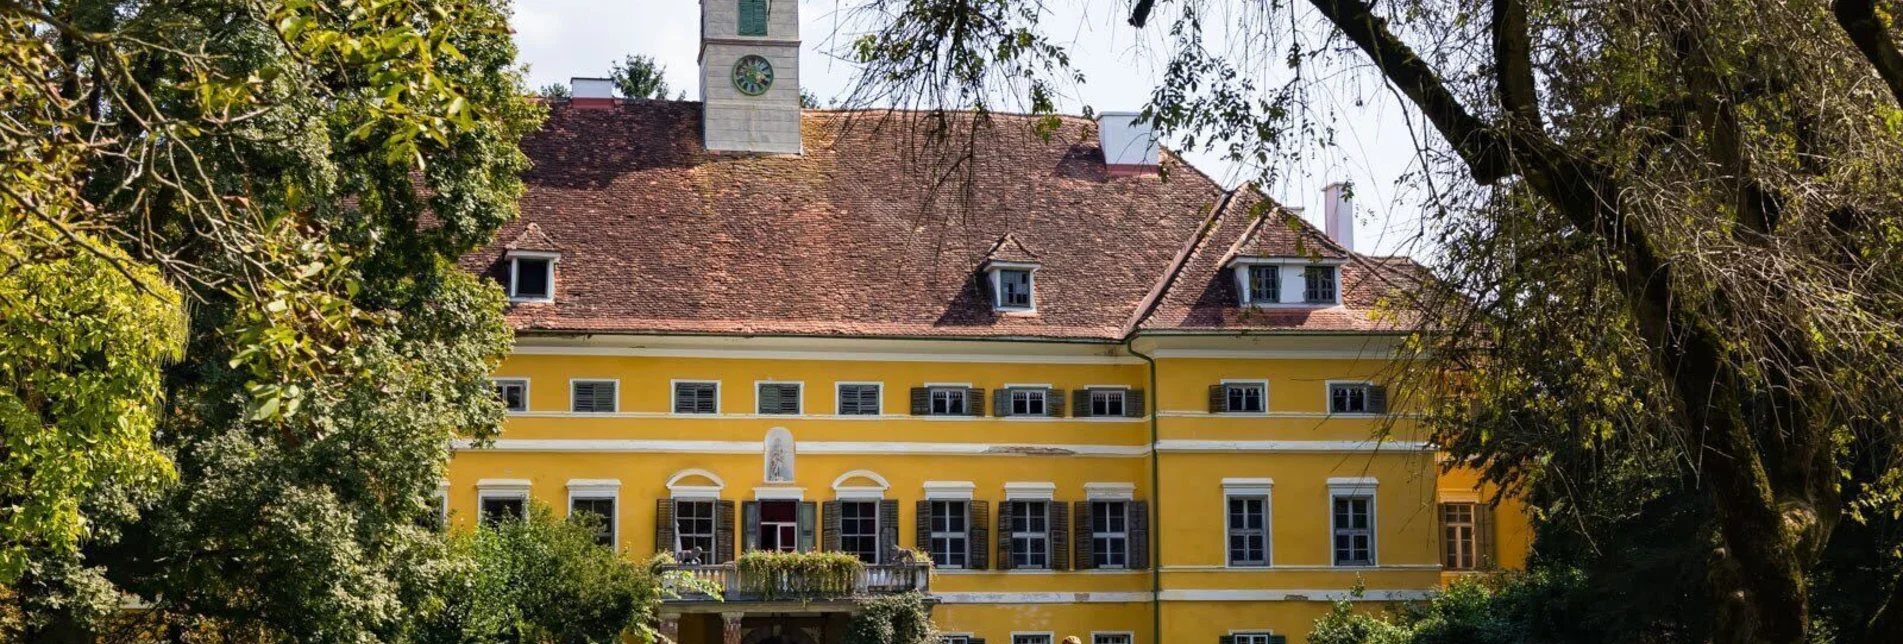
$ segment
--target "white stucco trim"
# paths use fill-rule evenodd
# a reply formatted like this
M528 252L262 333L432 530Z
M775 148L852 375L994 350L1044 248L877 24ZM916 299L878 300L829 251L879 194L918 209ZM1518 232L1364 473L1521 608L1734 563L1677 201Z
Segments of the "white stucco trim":
M1084 486L1087 500L1134 500L1135 484L1130 482L1086 482Z
M805 487L755 487L754 492L754 500L783 500L804 501Z
M926 500L972 500L976 488L975 483L968 481L925 481L923 485Z
M932 455L1142 457L1151 453L1147 445L1083 445L956 443L802 441L797 444L797 454L872 455L927 454ZM764 441L714 441L603 439L498 439L478 450L475 441L459 438L452 445L459 450L510 452L676 453L719 454L763 454Z
M476 486L480 491L521 491L525 492L532 487L532 479L514 479L486 478L477 481Z
M1226 495L1257 495L1266 496L1272 494L1274 483L1273 478L1225 478L1220 482Z
M697 468L682 469L670 477L666 484L670 491L671 498L680 499L718 499L722 491L726 485L723 479L708 470ZM714 485L684 485L680 482L691 476L704 477Z
M1354 597L1352 590L1330 589L1262 589L1243 590L1221 589L1172 589L1161 591L1159 598L1164 601L1205 601L1209 602L1262 601L1301 601L1332 602L1345 600L1352 601L1419 601L1431 598L1437 591L1432 589L1411 589L1365 590L1361 597Z
M1005 500L1038 500L1047 501L1054 500L1056 485L1051 482L1007 482L1004 486Z

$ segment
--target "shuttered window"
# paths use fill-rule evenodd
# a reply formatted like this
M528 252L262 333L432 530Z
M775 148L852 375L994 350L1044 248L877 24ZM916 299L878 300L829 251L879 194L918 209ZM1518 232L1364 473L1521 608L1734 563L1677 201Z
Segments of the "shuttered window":
M1010 389L1009 394L1010 415L1047 415L1047 389Z
M1038 634L1014 634L1012 640L1012 644L1052 644L1052 635L1043 633Z
M938 567L960 569L968 567L969 519L966 502L955 500L935 500L929 502L930 521L928 550L934 564Z
M617 411L617 382L612 380L577 380L571 382L571 411L579 413L612 413Z
M881 404L881 386L877 384L838 384L837 389L837 414L842 415L878 415L882 413Z
M757 386L757 414L790 414L795 415L801 413L801 385L794 383L762 383Z
M1440 507L1445 550L1443 560L1444 567L1451 570L1470 570L1478 568L1478 555L1476 539L1476 512L1474 503L1443 503Z
M1090 509L1091 567L1102 569L1120 569L1129 567L1129 526L1128 503L1123 501L1093 501Z
M1092 636L1092 644L1132 644L1132 635L1127 633L1099 633Z
M843 501L839 502L840 520L840 551L855 555L863 562L871 564L877 563L879 559L879 536L878 501Z
M770 0L738 0L737 15L737 34L744 36L763 36L768 35Z
M964 388L930 388L930 415L968 415L968 390Z
M718 382L676 382L674 386L674 402L673 409L675 414L713 414L718 412Z
M1126 416L1126 390L1099 389L1091 389L1089 395L1090 415L1094 417L1111 416Z
M1051 569L1050 554L1050 542L1049 503L1042 501L1009 501L1008 528L1010 534L1011 566L1017 569Z
M711 501L694 501L676 500L675 504L676 551L677 559L682 562L714 563L716 527L715 503Z
M1337 294L1337 268L1332 266L1309 266L1304 269L1305 286L1304 291L1304 303L1335 303Z
M1225 383L1222 387L1224 398L1224 404L1221 411L1231 413L1259 413L1265 411L1266 385L1259 383Z

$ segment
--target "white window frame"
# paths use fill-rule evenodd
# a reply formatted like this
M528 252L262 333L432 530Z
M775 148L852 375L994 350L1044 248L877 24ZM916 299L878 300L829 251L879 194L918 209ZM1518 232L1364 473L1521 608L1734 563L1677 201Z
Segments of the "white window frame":
M706 379L670 379L669 384L670 399L668 411L669 415L684 416L699 416L720 415L722 411L721 381ZM679 388L681 384L700 385L712 385L715 408L712 413L684 412L679 412Z
M619 529L619 514L623 507L619 494L621 483L618 479L570 479L567 484L568 497L567 502L567 513L571 516L574 512L574 503L578 500L610 500L613 504L613 514L605 518L610 537L610 548L618 552L621 543Z
M1127 644L1135 644L1135 637L1133 631L1093 631L1090 635L1090 644L1105 644L1100 638L1105 637L1122 637Z
M1221 413L1226 415L1245 416L1260 416L1269 414L1270 386L1269 381L1265 379L1225 379L1219 383L1224 386L1225 409ZM1260 397L1261 409L1257 411L1234 411L1228 409L1228 386L1250 386L1260 386L1261 393Z
M927 390L927 416L962 417L976 416L973 411L971 386L965 385L936 385L928 384L924 386ZM956 393L962 401L960 413L939 413L934 411L935 399L939 393Z
M1478 548L1479 512L1478 503L1471 501L1441 501L1437 508L1440 513L1439 522L1443 527L1442 539L1443 543L1442 562L1444 569L1454 571L1470 571L1479 569L1479 553ZM1447 518L1447 513L1451 506L1466 506L1468 514L1465 523L1456 523ZM1463 541L1447 534L1449 528L1457 532L1464 530L1466 547L1463 552L1456 547ZM1447 558L1449 554L1459 555L1456 559L1465 558L1465 565L1460 565L1458 561L1450 563Z
M946 569L959 570L970 569L973 547L971 509L972 500L969 496L961 497L945 497L935 498L929 495L928 489L927 504L927 543L922 546L928 559L933 559L935 542L940 539L961 539L964 544L964 561L962 565L938 564L934 560L934 565ZM939 503L960 503L964 508L963 518L964 531L938 531L933 518Z
M1013 546L1010 554L1014 559L1010 564L1014 570L1055 570L1054 561L1054 546L1051 533L1053 500L1033 497L1008 497L1004 502L1010 504L1038 504L1043 508L1042 519L1043 530L1016 531L1014 526L1005 526L1012 529L1009 538ZM1044 556L1042 566L1020 565L1014 560L1022 552L1030 552L1019 548L1016 543L1020 538L1028 542L1035 541L1041 543ZM1014 512L1012 522L1016 521L1017 516ZM1027 526L1031 523L1026 515Z
M682 517L679 511L680 504L685 503L707 504L709 515L707 524L711 532L691 534L705 537L709 547L703 552L710 557L714 557L719 541L719 499L712 497L682 497L678 496L672 499L674 506L672 531L674 536L673 555L683 552L683 537L690 535L681 530Z
M1086 397L1085 406L1089 411L1089 417L1128 417L1129 405L1128 395L1130 388L1126 386L1086 386L1082 393ZM1095 398L1098 394L1114 394L1118 401L1119 413L1112 414L1108 413L1102 414L1096 413Z
M938 644L969 644L973 633L941 633L939 636Z
M1320 306L1335 305L1340 303L1343 289L1341 266L1332 264L1311 264L1303 267L1298 274L1301 278L1302 294L1301 303L1308 306ZM1330 272L1331 290L1331 298L1323 300L1310 300L1307 296L1307 273L1314 269L1324 269Z
M1225 568L1263 569L1274 567L1274 519L1273 478L1226 478L1222 480L1223 492L1222 510L1224 525L1221 543ZM1238 564L1233 558L1229 540L1236 528L1230 521L1229 503L1234 498L1254 499L1259 497L1263 503L1263 559L1261 564L1248 563Z
M1341 267L1348 262L1344 259L1325 259L1317 260L1306 257L1237 257L1227 264L1235 282L1238 304L1243 307L1266 308L1317 308L1340 305L1343 290ZM1308 302L1305 296L1306 285L1305 270L1310 266L1333 268L1335 273L1335 297L1332 301L1320 302ZM1277 270L1279 292L1275 301L1257 301L1253 299L1250 287L1249 266L1275 266Z
M882 381L835 381L835 399L834 414L844 416L884 416L884 389ZM842 390L848 386L869 386L875 388L876 392L875 398L876 410L871 414L843 414L841 408L843 403Z
M1373 416L1378 414L1368 411L1371 393L1375 383L1362 380L1330 380L1325 382L1325 409L1328 414L1338 416ZM1363 411L1357 412L1338 412L1333 408L1334 391L1337 386L1358 386L1363 388Z
M507 408L506 398L504 400L506 413L522 413L530 411L532 407L530 402L531 386L530 379L526 377L491 377L492 387L507 385L519 385L522 390L522 409Z
M527 302L539 302L546 303L554 301L554 295L557 289L555 281L555 267L560 259L560 253L540 251L510 251L507 256L510 262L508 290L509 300L516 303ZM518 295L517 276L520 272L520 259L546 260L546 276L548 287L548 295L524 297Z
M1238 267L1243 273L1240 283L1243 291L1242 295L1244 303L1253 304L1281 304L1283 270L1281 266L1264 264L1246 264ZM1273 292L1265 294L1256 292L1254 274L1258 270L1264 270L1274 276ZM1266 295L1266 299L1257 296Z
M1021 416L1042 417L1051 415L1050 400L1050 393L1052 389L1049 385L1006 384L1003 388L1006 392L1004 403L1012 408L1003 415L1010 416ZM1016 409L1017 396L1024 393L1027 410L1034 396L1040 411L1034 412L1029 411L1019 412Z
M1328 498L1326 509L1329 519L1329 530L1326 541L1328 550L1330 566L1344 568L1370 568L1379 566L1378 547L1379 543L1377 479L1370 477L1341 477L1328 479ZM1339 563L1335 543L1335 538L1339 529L1336 523L1335 503L1338 498L1366 498L1368 511L1368 559L1366 563Z
M873 541L872 558L868 565L876 565L882 562L885 554L881 550L879 540L880 531L883 527L883 518L879 511L880 499L861 497L840 497L835 500L839 503L841 524L840 545L840 551L849 554L856 554L845 547L845 539L849 536L844 527L846 519L844 510L847 504L866 504L872 508L872 532L869 536Z
M527 519L531 496L532 482L527 479L482 479L477 482L477 492L476 521L479 526L486 520L484 509L485 502L490 499L516 499L522 503L522 518Z
M993 298L993 312L1012 313L1033 313L1037 311L1038 298L1037 277L1036 273L1041 268L1041 264L1018 262L990 262L987 267ZM1006 271L1021 271L1027 274L1028 306L1007 306L1004 302L1004 294L1002 288L1002 274Z
M570 378L568 390L569 413L590 415L619 413L620 393L620 380L616 378ZM607 411L599 411L581 412L575 410L575 388L578 383L598 383L601 382L612 383L614 389L613 408Z
M1086 528L1092 543L1090 548L1092 560L1090 564L1093 569L1118 570L1130 569L1131 534L1130 507L1132 500L1117 498L1090 498L1085 501L1090 504L1092 524ZM1116 504L1122 506L1123 531L1097 532L1095 522L1100 515L1095 505L1099 503ZM1096 547L1096 540L1101 539L1121 539L1123 543L1123 565L1108 565L1100 564L1094 559L1103 551ZM1074 522L1077 517L1071 517Z
M1271 644L1275 635L1272 631L1262 630L1248 630L1246 631L1231 631L1227 634L1234 639L1235 644Z
M1025 637L1042 638L1041 642L1034 642L1031 644L1056 644L1053 631L1034 631L1026 632L1020 631L1010 633L1010 644L1020 644L1020 637Z
M803 381L765 380L755 380L754 385L754 401L753 414L763 416L801 416L805 414L804 399L805 390ZM791 414L774 413L765 413L761 411L760 405L762 400L761 391L764 385L792 385L799 391L795 398L797 409Z
M440 530L447 531L450 527L449 493L451 485L447 482L438 483L436 491L432 494L432 500L438 503L437 511Z

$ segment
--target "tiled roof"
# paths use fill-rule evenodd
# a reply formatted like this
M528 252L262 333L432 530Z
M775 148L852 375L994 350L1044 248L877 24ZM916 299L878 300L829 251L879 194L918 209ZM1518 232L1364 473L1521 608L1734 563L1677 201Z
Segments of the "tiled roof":
M521 219L501 230L498 240L514 240L465 257L466 269L505 278L504 250L525 245L560 248L554 303L514 305L507 315L516 328L529 332L563 332L1017 337L1121 340L1137 319L1147 328L1204 328L1237 312L1233 297L1221 303L1209 297L1230 286L1215 265L1247 223L1245 207L1213 212L1226 195L1219 185L1165 152L1166 176L1110 176L1090 121L1067 117L1049 138L1037 135L1032 117L994 116L991 128L971 137L968 121L955 119L949 145L935 146L917 113L806 111L803 118L804 156L711 155L700 146L700 104L691 102L628 101L606 110L554 106L547 125L522 144L535 166L526 175ZM1039 261L1036 313L995 314L980 266L986 261ZM1358 312L1317 312L1289 328L1367 329ZM1354 267L1343 271L1352 310L1361 300ZM1262 244L1286 237L1265 228Z
M503 247L508 250L555 252L559 252L560 247L543 232L539 224L529 221L515 239Z

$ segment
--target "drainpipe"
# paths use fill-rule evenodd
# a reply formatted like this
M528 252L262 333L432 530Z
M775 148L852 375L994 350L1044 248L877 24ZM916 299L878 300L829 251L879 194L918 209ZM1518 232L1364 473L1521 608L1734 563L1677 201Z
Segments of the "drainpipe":
M1149 414L1151 461L1150 467L1151 489L1151 551L1152 637L1150 641L1160 644L1165 641L1161 635L1161 560L1163 552L1161 545L1161 529L1160 454L1157 449L1159 438L1159 421L1160 393L1157 388L1157 364L1153 357L1137 351L1133 345L1137 335L1133 333L1126 337L1124 344L1127 352L1144 360L1148 366L1149 394Z

